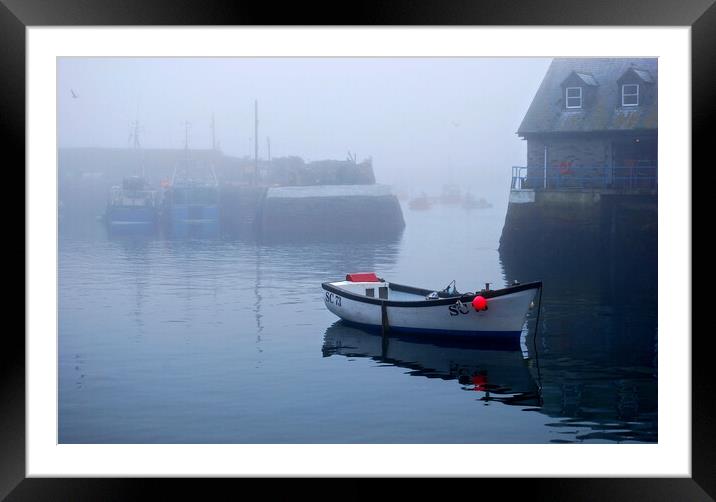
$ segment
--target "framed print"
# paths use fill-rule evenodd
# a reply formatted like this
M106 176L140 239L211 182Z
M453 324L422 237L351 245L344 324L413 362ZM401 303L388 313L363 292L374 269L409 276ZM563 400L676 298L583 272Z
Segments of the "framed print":
M240 5L84 4L68 0L55 6L2 0L3 102L8 150L26 167L26 337L14 336L3 378L3 467L0 493L10 500L91 497L142 489L138 480L91 480L77 478L218 477L464 477L494 484L513 476L525 494L556 498L660 498L712 500L714 449L705 334L691 328L691 159L704 157L705 125L712 112L715 8L707 1L653 5L529 3L519 15L500 3L478 10L467 4L357 8L352 26L296 9L247 14Z

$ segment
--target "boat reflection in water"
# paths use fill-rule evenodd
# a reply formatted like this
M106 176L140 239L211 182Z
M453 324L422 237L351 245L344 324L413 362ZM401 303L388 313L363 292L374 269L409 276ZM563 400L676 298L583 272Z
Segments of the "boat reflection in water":
M173 239L216 239L220 237L220 227L217 219L212 221L174 221L169 229L167 236Z
M456 381L464 390L481 392L479 399L486 402L493 401L522 406L541 406L539 372L536 359L530 359L518 340L499 341L475 338L471 340L427 338L423 335L416 337L405 335L384 337L378 334L360 329L342 321L337 321L326 330L322 351L324 357L339 355L347 357L367 357L379 362L411 370L410 375Z
M538 338L543 404L541 413L553 419L548 425L557 435L551 442L556 443L581 441L658 443L658 259L655 222L653 227L626 224L622 235L616 233L611 241L592 229L566 229L557 225L541 229L545 235L540 241L530 241L518 234L520 249L502 245L500 256L507 280L538 278L544 282L540 329Z

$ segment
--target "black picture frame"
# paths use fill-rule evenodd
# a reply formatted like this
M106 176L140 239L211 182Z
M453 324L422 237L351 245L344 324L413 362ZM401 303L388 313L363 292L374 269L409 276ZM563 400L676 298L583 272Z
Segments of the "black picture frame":
M493 0L367 2L346 4L340 10L337 3L319 2L275 5L242 1L140 0L56 0L0 0L0 113L6 166L25 165L25 28L33 26L188 25L346 25L439 25L690 26L692 41L692 141L694 165L711 166L706 160L707 130L716 106L716 9L715 0L660 0L656 1L592 0L533 0L515 1ZM716 495L716 443L714 439L716 416L713 409L714 379L709 377L710 357L708 330L692 330L692 343L692 478L589 478L577 479L537 478L516 480L492 479L471 480L459 484L487 495L493 488L507 495L558 500L713 500ZM51 479L25 478L25 344L19 330L5 330L0 387L0 497L10 500L95 500L135 498L147 493L151 485L166 490L180 490L187 495L184 481L136 479ZM313 496L373 496L370 480L341 480L337 491L321 489ZM412 488L402 484L395 495L408 496ZM412 487L422 491L422 483L413 483Z

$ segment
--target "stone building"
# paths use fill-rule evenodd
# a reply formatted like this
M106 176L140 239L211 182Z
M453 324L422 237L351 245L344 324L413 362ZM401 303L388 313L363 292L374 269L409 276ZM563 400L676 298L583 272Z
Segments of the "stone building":
M544 189L585 189L623 192L640 191L656 191L657 184L658 88L657 58L555 58L550 66L517 132L527 143L527 167L513 168L513 188Z

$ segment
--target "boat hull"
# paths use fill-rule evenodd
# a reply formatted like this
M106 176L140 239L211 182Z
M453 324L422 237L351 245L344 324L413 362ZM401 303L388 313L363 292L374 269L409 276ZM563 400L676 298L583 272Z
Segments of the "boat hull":
M219 210L218 205L194 205L176 204L169 207L167 222L169 233L173 238L214 238L218 236L220 232Z
M169 215L171 223L176 224L182 224L189 225L194 224L198 225L205 224L218 224L219 218L219 210L217 205L184 205L174 204L170 209Z
M324 283L324 303L329 310L343 320L366 329L381 330L386 329L391 332L432 335L500 337L520 337L527 313L538 289L538 285L525 289L520 289L510 293L488 298L488 310L476 311L470 303L474 295L460 302L458 298L416 302L383 301L361 298L333 287Z
M123 206L111 205L107 207L106 218L106 222L110 232L115 233L128 233L128 234L153 232L156 228L158 223L158 216L156 208L149 206Z

